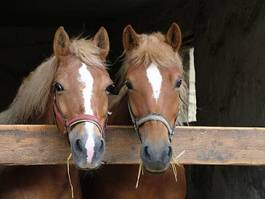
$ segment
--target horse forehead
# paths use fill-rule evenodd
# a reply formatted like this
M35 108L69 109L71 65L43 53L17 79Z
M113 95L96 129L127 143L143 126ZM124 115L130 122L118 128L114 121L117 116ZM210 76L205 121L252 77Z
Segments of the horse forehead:
M82 65L82 62L79 60L71 56L65 56L65 57L61 59L59 64L57 70L56 74L57 78L62 79L64 79L71 82L68 83L74 84L79 75L79 70Z
M92 99L93 93L94 79L92 75L92 74L88 68L86 64L82 63L82 64L79 69L79 80L83 85L82 94L84 102L85 113L88 114L93 114L94 112L92 106Z
M84 83L84 86L89 88L91 91L95 80L95 78L93 72L85 63L81 63L80 68L79 66L78 72L79 76L78 79L83 85Z
M159 99L162 85L162 81L163 81L162 75L158 67L155 63L151 63L146 69L146 77L150 85L152 92L152 97L155 99L156 103Z

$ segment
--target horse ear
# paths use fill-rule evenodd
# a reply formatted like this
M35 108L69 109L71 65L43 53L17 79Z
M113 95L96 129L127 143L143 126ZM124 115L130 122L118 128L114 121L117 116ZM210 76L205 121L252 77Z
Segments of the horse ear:
M139 45L139 37L138 35L134 30L131 25L128 25L124 28L123 33L123 46L126 51L131 50Z
M167 33L166 34L166 42L172 47L174 51L178 51L181 45L181 39L182 41L181 35L181 31L179 27L176 23L172 23L172 24L169 29Z
M110 47L108 34L105 28L104 27L100 27L100 28L96 34L93 38L93 42L94 42L96 46L100 48L100 56L104 59L106 58L109 52L109 47Z
M53 46L54 53L56 57L65 56L69 53L70 40L68 35L62 26L57 29L57 30L54 37Z

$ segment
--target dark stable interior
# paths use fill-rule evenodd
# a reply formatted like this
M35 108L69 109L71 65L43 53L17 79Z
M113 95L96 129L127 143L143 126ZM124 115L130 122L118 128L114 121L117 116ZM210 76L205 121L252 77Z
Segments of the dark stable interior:
M22 80L46 58L52 54L52 43L54 34L57 28L62 25L71 36L77 36L81 34L85 36L93 36L100 26L104 26L109 34L111 47L108 62L113 63L122 52L121 37L123 28L128 24L132 25L138 33L158 31L166 32L172 22L176 22L181 26L183 41L183 46L194 46L195 50L196 87L197 97L197 125L222 126L265 126L265 32L265 0L236 0L223 2L216 0L209 1L205 0L168 0L164 1L158 0L121 0L111 1L105 0L77 1L57 1L47 0L45 1L10 1L1 4L0 21L0 55L1 59L0 84L1 97L0 104L1 111L7 108L13 99ZM188 198L197 199L265 199L265 167L205 166L187 166ZM113 78L120 66L119 61L115 64L110 66L110 73Z

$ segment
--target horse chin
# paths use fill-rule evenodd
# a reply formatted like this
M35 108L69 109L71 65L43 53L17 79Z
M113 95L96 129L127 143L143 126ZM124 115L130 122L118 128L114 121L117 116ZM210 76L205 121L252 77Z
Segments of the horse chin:
M83 170L93 170L98 169L101 165L102 161L101 158L94 159L93 157L93 160L91 162L87 161L86 156L80 156L80 154L77 155L76 153L72 152L74 163L77 168Z
M165 165L164 167L159 166L159 167L153 165L147 166L148 165L143 165L146 172L147 171L149 173L155 174L159 174L164 173L168 169L170 164L167 164L169 165Z
M83 167L78 166L76 167L80 170L86 170L84 171L91 170L95 170L101 167L101 164L96 165L94 166L95 165L91 166L92 165Z
M98 169L101 165L101 161L97 161L92 163L88 163L85 161L75 161L75 165L78 169L83 170L93 170Z

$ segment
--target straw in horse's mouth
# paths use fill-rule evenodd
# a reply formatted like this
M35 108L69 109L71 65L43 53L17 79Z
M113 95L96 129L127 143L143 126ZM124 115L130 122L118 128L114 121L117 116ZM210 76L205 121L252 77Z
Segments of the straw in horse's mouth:
M176 165L174 163L170 163L172 168L173 173L175 178L176 183L177 181L177 172Z
M184 150L175 157L173 155L173 162L170 163L172 168L172 169L175 179L176 183L178 181L177 178L177 170L176 165L179 166L181 165L178 163L178 159L185 153L185 150Z
M176 182L178 181L177 178L177 170L176 165L179 166L181 165L178 163L178 159L185 153L185 150L184 150L175 157L173 155L173 159L172 157L173 161L171 162L170 162L174 176ZM139 164L138 175L137 174L137 179L135 187L136 189L138 188L141 175L141 174L143 175L144 173L142 172L144 172L142 160Z

